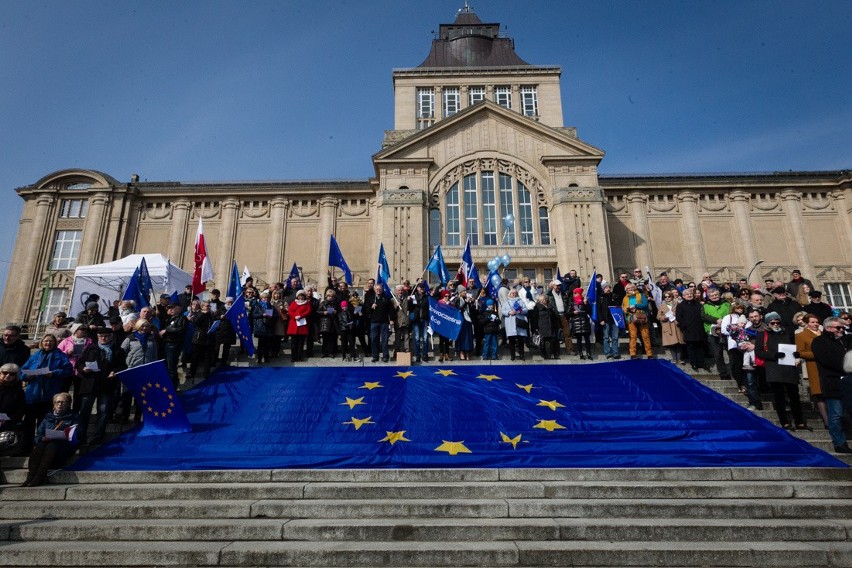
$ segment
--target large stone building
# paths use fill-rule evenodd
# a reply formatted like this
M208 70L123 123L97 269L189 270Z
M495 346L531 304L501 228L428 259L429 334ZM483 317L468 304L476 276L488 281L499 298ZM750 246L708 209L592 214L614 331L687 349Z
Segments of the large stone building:
M745 276L761 260L752 281L768 276L786 280L794 266L829 292L831 302L849 307L852 276L852 174L849 170L738 175L602 176L597 171L605 152L579 139L575 128L563 126L560 85L561 67L528 64L516 53L513 40L499 35L499 24L483 23L470 9L461 9L454 23L441 25L428 57L417 67L394 70L394 129L387 131L373 159L374 179L330 182L197 183L120 181L100 171L71 169L50 173L33 184L16 190L25 203L0 320L27 323L37 319L44 286L49 287L46 315L69 304L74 267L114 260L132 253L162 253L191 272L194 237L199 217L203 218L208 249L220 277L210 285L225 286L231 258L248 267L260 281L281 280L295 261L309 280L324 281L330 236L334 234L357 280L374 276L379 243L385 244L394 281L420 276L433 248L440 243L452 270L469 236L478 266L499 253L513 257L507 275L530 274L544 280L572 268L587 278L595 267L606 275L638 265L692 281L707 272L722 280Z

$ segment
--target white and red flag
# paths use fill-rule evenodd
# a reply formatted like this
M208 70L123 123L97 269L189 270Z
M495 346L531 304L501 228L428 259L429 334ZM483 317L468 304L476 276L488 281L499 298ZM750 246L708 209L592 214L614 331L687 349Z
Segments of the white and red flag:
M199 216L199 223L195 243L194 270L192 284L192 290L193 294L199 294L206 290L206 281L214 279L214 274L212 264L208 255L203 232L202 220Z

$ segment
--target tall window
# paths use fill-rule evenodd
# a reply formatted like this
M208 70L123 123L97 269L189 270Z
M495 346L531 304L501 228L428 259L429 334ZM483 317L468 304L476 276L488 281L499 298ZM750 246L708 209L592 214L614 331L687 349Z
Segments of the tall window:
M515 245L515 226L512 184L512 179L509 175L501 173L499 176L501 209L501 217L502 235L500 244L507 245Z
M460 95L459 88L455 87L448 87L443 90L443 113L444 117L449 117L456 113L460 110Z
M471 106L481 101L485 100L485 87L479 86L473 86L469 88L469 99L468 103L470 107Z
M542 245L549 245L551 241L550 240L549 219L547 207L539 207L539 215L540 237Z
M508 109L512 109L511 92L511 87L507 86L496 86L495 89L495 102L499 105L504 107Z
M76 269L80 248L82 231L57 231L55 240L53 253L50 268L55 270Z
M45 323L50 321L55 313L59 311L66 311L69 306L70 291L65 288L49 288L47 296L47 301L44 310L39 317L41 322Z
M496 198L493 172L481 172L482 194L483 245L498 245L496 214Z
M434 90L431 88L418 88L416 92L417 116L417 121L416 123L417 129L424 129L432 124L434 120Z
M523 86L520 90L522 113L526 116L534 117L538 116L537 96L536 86Z
M534 206L531 193L521 182L509 175L492 171L481 171L467 175L452 185L445 196L444 209L446 220L443 230L443 242L448 246L460 246L469 237L472 245L501 246L551 244L547 208ZM430 224L430 243L434 243L434 225Z
M529 192L524 185L519 182L518 183L519 221L520 236L522 245L530 245L534 243L533 224L533 218L531 197Z
M850 293L850 283L825 283L825 289L827 297L825 301L833 307L838 309L847 311L852 309L852 293Z
M62 199L60 207L60 218L85 218L88 208L88 201L85 199Z
M471 245L479 245L478 234L478 218L476 173L464 177L464 200L465 222L465 234L471 238Z
M448 246L459 246L460 242L460 225L459 196L458 185L456 182L447 193L446 202L446 242Z

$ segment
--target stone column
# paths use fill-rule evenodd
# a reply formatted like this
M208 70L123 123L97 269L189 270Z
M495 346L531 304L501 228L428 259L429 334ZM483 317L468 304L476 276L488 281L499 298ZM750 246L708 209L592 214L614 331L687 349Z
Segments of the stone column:
M459 88L460 94L460 107L459 105L460 110L464 109L470 106L469 101L469 87L466 85L464 85Z
M548 216L551 226L552 241L556 246L557 264L564 270L574 269L588 279L594 269L603 274L611 274L612 266L608 237L606 227L606 213L603 193L600 188L563 187L552 190L552 206Z
M218 257L214 266L219 266L219 275L217 284L222 292L226 291L222 288L230 281L235 245L235 234L237 215L240 203L236 198L227 198L221 202L221 228L219 237L220 241L219 246Z
M20 300L14 303L14 309L10 310L13 315L13 322L24 322L27 318L30 302L34 301L32 289L38 286L42 279L42 270L37 265L39 253L43 250L47 252L48 266L53 252L53 234L47 235L45 233L49 214L56 198L51 194L43 193L35 197L36 208L30 233L33 240L27 248L26 256L20 272L14 270L10 271L9 283L15 283L7 288L6 295L12 294ZM48 242L46 247L41 244L45 238Z
M830 194L835 203L835 207L841 222L842 229L844 234L841 241L844 245L847 251L852 251L852 210L852 204L848 198L849 191L845 189L841 189L833 192Z
M687 245L687 256L693 260L690 268L692 272L692 278L697 282L706 270L706 257L703 240L701 234L698 212L698 203L699 197L696 193L689 191L685 191L678 195L680 209L684 223L683 230L684 241Z
M318 281L323 282L328 266L330 237L334 233L336 226L336 218L339 205L339 199L329 196L325 196L319 200L320 212L320 240L318 272Z
M443 91L441 86L436 86L434 89L434 121L436 122L443 119Z
M633 229L636 239L635 258L637 266L643 270L647 265L653 272L654 268L650 239L650 230L647 215L647 195L635 192L627 195L628 205L633 223Z
M187 224L191 207L191 202L186 199L180 199L173 204L172 213L172 222L169 240L168 256L172 263L183 268L184 255L186 242Z
M289 201L281 197L277 197L271 200L270 205L271 212L270 217L270 238L267 244L268 248L267 265L267 279L272 283L276 282L282 278L282 265L285 247L285 239L286 217L289 206Z
M750 195L747 191L737 190L731 192L729 197L736 221L739 240L738 247L743 251L744 259L743 274L746 275L752 268L759 259L755 244L754 236L750 219Z
M105 212L110 199L109 195L103 192L99 192L92 195L89 201L89 205L81 247L80 255L78 261L78 265L88 265L96 263L101 259L97 258L98 246L103 243Z
M803 274L810 275L811 279L815 276L813 266L810 262L806 243L801 210L801 194L798 190L789 189L781 192L780 196L782 200L787 221L791 230L791 235L797 256L798 260L797 265L793 268L799 268Z

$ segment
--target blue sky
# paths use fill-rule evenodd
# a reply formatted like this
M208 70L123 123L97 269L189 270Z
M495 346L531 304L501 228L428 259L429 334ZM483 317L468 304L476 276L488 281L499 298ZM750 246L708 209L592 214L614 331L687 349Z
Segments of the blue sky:
M103 171L124 182L135 172L144 180L200 181L294 179L366 179L374 174L369 156L379 149L384 130L393 128L391 69L418 66L426 56L438 24L452 22L464 0L382 1L266 1L28 2L0 1L0 205L9 221L0 227L0 286L4 287L22 203L13 190L58 169L81 167ZM600 169L603 174L847 169L852 166L852 49L848 40L852 11L848 1L604 2L470 1L482 21L500 22L515 41L517 54L532 64L561 65L564 124L577 127L580 138L607 152Z

